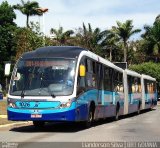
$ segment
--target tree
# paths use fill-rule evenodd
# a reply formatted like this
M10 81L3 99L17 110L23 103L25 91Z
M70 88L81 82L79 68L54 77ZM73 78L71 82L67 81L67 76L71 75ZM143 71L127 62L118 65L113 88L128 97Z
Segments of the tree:
M20 28L16 29L15 33L16 45L17 50L16 55L16 59L19 59L21 55L25 52L31 51L43 46L43 33L40 32L40 28L39 23L35 23L31 22L31 27L29 28Z
M109 60L112 61L112 60L114 61L118 61L117 57L121 54L119 54L116 52L120 50L120 49L118 45L118 42L119 40L115 34L110 30L106 30L105 33L105 41L104 39L102 43L103 49L103 53L105 54L105 58L109 57Z
M12 6L9 5L7 1L3 2L2 3L0 6L0 39L0 83L5 84L4 79L4 61L9 61L14 60L15 52L16 54L15 41L15 36L14 32L16 28L16 24L14 23L14 19L16 19L16 14L15 14L13 9Z
M157 17L153 25L154 26L150 26L146 25L144 27L145 32L146 33L142 34L142 36L144 40L144 44L143 44L146 54L150 56L147 56L150 58L148 59L153 59L153 57L156 61L156 57L157 59L160 55L160 20L158 20L158 17Z
M88 29L84 23L83 22L83 27L78 29L78 32L76 34L76 44L79 46L89 49L89 50L98 54L101 54L102 49L103 47L102 48L102 43L105 39L106 31L101 31L99 27L98 29L98 27L94 29L92 28L90 22L88 25Z
M13 6L15 10L16 9L19 10L22 14L26 15L27 19L26 20L26 26L29 27L29 18L30 16L39 15L39 16L42 15L42 12L37 9L38 7L39 9L39 5L38 2L34 1L29 1L29 0L26 2L22 0L21 0L21 4L18 4Z
M144 63L136 65L132 65L128 68L130 69L137 72L141 74L144 74L149 75L157 79L158 82L160 82L160 63L159 63L148 62Z
M133 23L132 20L128 20L124 23L120 23L122 22L117 21L117 27L113 26L112 29L113 33L115 33L119 38L119 39L123 41L124 49L124 62L128 61L127 60L127 53L128 47L127 42L132 35L141 31L140 29L133 29L134 26L131 24Z
M155 22L160 21L160 14L156 17Z
M53 42L54 42L58 45L70 45L71 44L70 40L71 42L71 35L75 34L74 33L74 31L72 30L68 30L64 32L64 31L63 27L59 27L59 29L55 30L57 29L51 28L50 32L53 36Z

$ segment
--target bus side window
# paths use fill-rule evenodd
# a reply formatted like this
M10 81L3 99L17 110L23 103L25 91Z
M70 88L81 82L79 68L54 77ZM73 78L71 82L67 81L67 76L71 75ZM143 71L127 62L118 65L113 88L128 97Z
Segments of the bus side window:
M112 75L110 75L111 73L111 69L108 67L104 67L104 89L110 91L112 90Z
M89 60L91 59L86 59L86 68L87 66L86 71L86 86L89 88L93 88L97 87L96 72L96 65L95 61Z
M114 70L114 90L117 92L123 92L124 91L123 88L123 74L121 72Z
M119 91L122 92L124 92L123 81L123 74L119 72L119 83L120 87Z
M82 76L78 75L77 84L77 95L78 95L84 91L85 91L86 84L86 80L85 82L86 79L86 75L85 77L80 77ZM80 62L79 66L82 65L84 65L86 68L85 58L82 58L81 62ZM78 72L78 74L79 74L79 73Z

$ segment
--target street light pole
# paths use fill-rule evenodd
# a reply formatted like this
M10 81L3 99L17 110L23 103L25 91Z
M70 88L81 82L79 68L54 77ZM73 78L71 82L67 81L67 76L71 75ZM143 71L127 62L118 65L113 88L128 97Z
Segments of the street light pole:
M48 12L48 8L39 8L35 9L42 13L42 17L43 21L42 23L43 35L43 44L45 47L45 24L44 13L47 12Z

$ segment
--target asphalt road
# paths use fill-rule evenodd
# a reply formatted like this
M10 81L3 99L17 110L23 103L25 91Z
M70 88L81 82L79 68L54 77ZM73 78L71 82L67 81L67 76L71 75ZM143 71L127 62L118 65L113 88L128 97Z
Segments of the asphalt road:
M119 142L126 141L130 142L139 141L152 141L160 142L160 106L157 106L155 110L149 111L149 110L144 112L139 115L134 114L126 117L121 118L119 121L114 121L113 119L109 119L101 121L96 122L91 128L87 129L82 128L80 125L68 124L56 124L50 123L46 125L43 129L35 129L33 125L31 124L24 125L13 127L1 127L0 130L0 142L22 142L26 143L31 142L94 142Z

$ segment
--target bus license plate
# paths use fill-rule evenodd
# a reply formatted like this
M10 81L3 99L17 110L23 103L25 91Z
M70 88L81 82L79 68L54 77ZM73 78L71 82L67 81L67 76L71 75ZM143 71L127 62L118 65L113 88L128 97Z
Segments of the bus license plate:
M42 118L42 114L31 114L31 118Z

